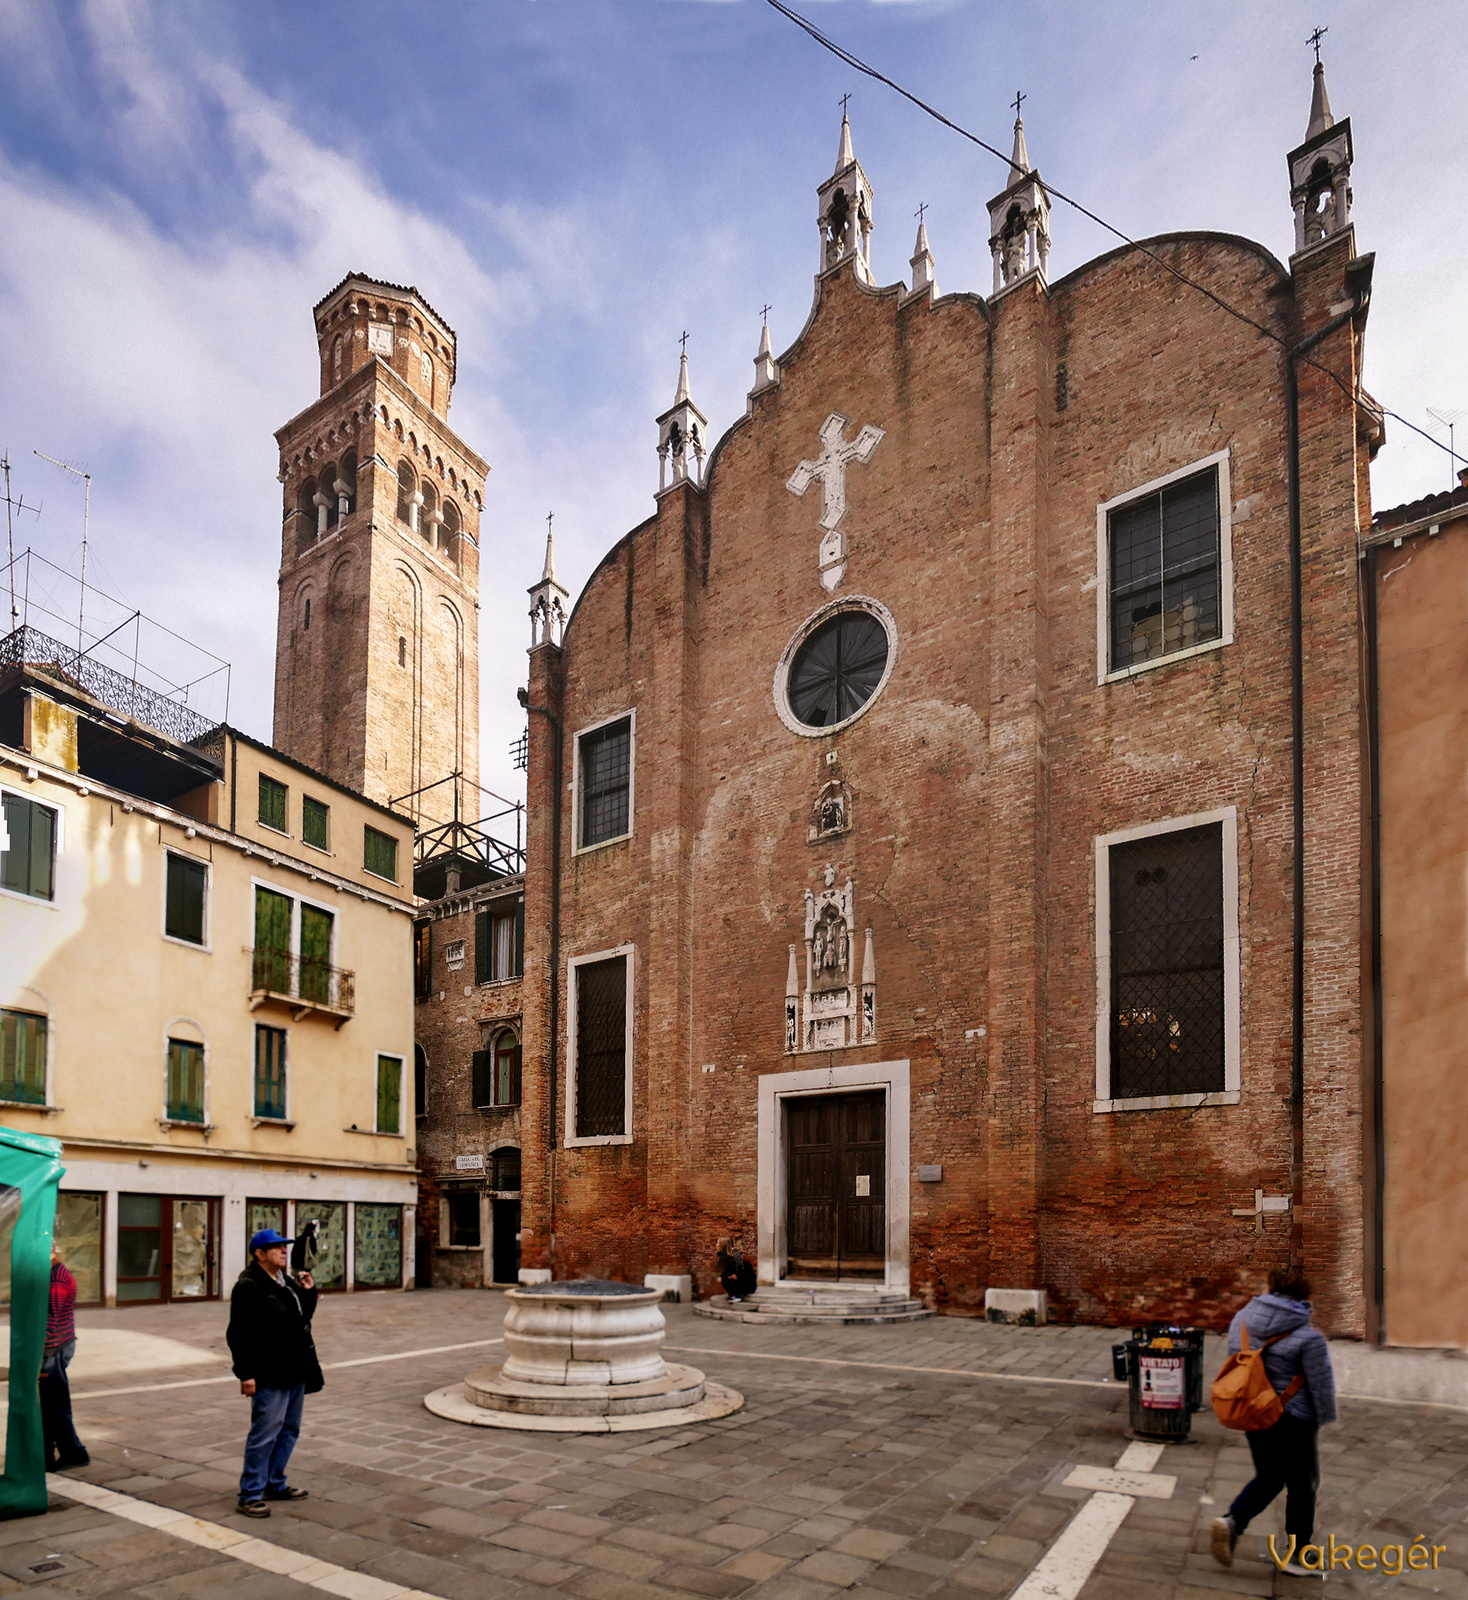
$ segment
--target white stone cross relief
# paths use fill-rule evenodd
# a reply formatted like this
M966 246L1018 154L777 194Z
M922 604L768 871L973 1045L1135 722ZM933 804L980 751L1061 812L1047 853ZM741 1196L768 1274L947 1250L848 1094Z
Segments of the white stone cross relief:
M1289 1213L1292 1208L1291 1197L1286 1195L1268 1195L1261 1189L1255 1189L1254 1207L1244 1209L1234 1208L1231 1214L1237 1217L1252 1217L1255 1221L1255 1231L1261 1235L1264 1231L1264 1218L1267 1213Z
M823 588L833 590L845 573L845 540L839 526L846 513L846 466L853 461L866 465L886 431L869 424L862 427L854 440L845 440L843 436L850 419L838 412L832 412L818 431L823 450L819 458L801 460L787 482L786 488L798 497L803 497L813 480L820 478L823 485L823 509L819 524L825 533L820 548L818 567Z

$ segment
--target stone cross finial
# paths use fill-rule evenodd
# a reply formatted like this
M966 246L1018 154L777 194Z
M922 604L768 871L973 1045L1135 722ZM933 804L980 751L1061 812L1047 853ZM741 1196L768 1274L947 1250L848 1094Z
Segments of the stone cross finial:
M1016 112L1017 118L1022 114L1022 103L1028 96L1021 91L1017 91L1015 99L1012 103L1012 107Z
M1328 27L1317 26L1305 42L1314 47L1316 64L1320 64L1321 58L1321 40L1328 31Z

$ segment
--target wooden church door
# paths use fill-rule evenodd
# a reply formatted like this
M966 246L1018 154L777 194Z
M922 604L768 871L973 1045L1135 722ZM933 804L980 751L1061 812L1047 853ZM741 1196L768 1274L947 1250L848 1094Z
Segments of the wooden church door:
M791 1098L785 1101L787 1228L786 1276L811 1279L885 1278L885 1092L879 1091L854 1094Z

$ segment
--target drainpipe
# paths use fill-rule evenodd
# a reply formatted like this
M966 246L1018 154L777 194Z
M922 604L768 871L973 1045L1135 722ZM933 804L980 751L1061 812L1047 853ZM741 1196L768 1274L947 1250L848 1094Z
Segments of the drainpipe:
M1379 739L1379 666L1377 620L1377 576L1379 548L1372 546L1364 554L1363 618L1366 649L1366 711L1370 857L1369 900L1371 923L1369 970L1372 1001L1372 1096L1373 1186L1371 1223L1373 1244L1372 1296L1376 1314L1375 1339L1378 1344L1386 1344L1384 1302L1385 1280L1384 1252L1385 1240L1384 1055L1383 981L1382 951L1381 806Z
M558 1114L559 984L559 920L561 885L561 817L563 801L563 734L561 719L547 707L530 704L527 691L523 688L516 693L523 710L545 716L553 731L553 787L550 931L549 1062L549 1124L547 1146L550 1156L550 1211L549 1224L553 1272L555 1251L557 1118Z
M1291 1162L1292 1216L1289 1263L1293 1270L1302 1265L1304 1112L1305 800L1303 703L1304 683L1302 591L1302 518L1300 492L1300 463L1298 359L1362 313L1366 296L1358 290L1351 308L1286 350L1291 628L1292 808L1293 812L1291 1118L1292 1148Z

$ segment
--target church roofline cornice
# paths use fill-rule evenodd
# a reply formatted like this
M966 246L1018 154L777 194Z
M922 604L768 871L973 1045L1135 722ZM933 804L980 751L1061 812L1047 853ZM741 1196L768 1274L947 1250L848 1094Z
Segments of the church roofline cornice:
M1074 286L1079 279L1124 255L1144 249L1153 250L1164 245L1193 243L1212 243L1228 245L1244 253L1256 256L1273 269L1282 284L1290 283L1291 274L1283 262L1267 247L1244 236L1208 230L1185 230L1153 236L1118 246L1081 264L1048 286L1051 297Z

